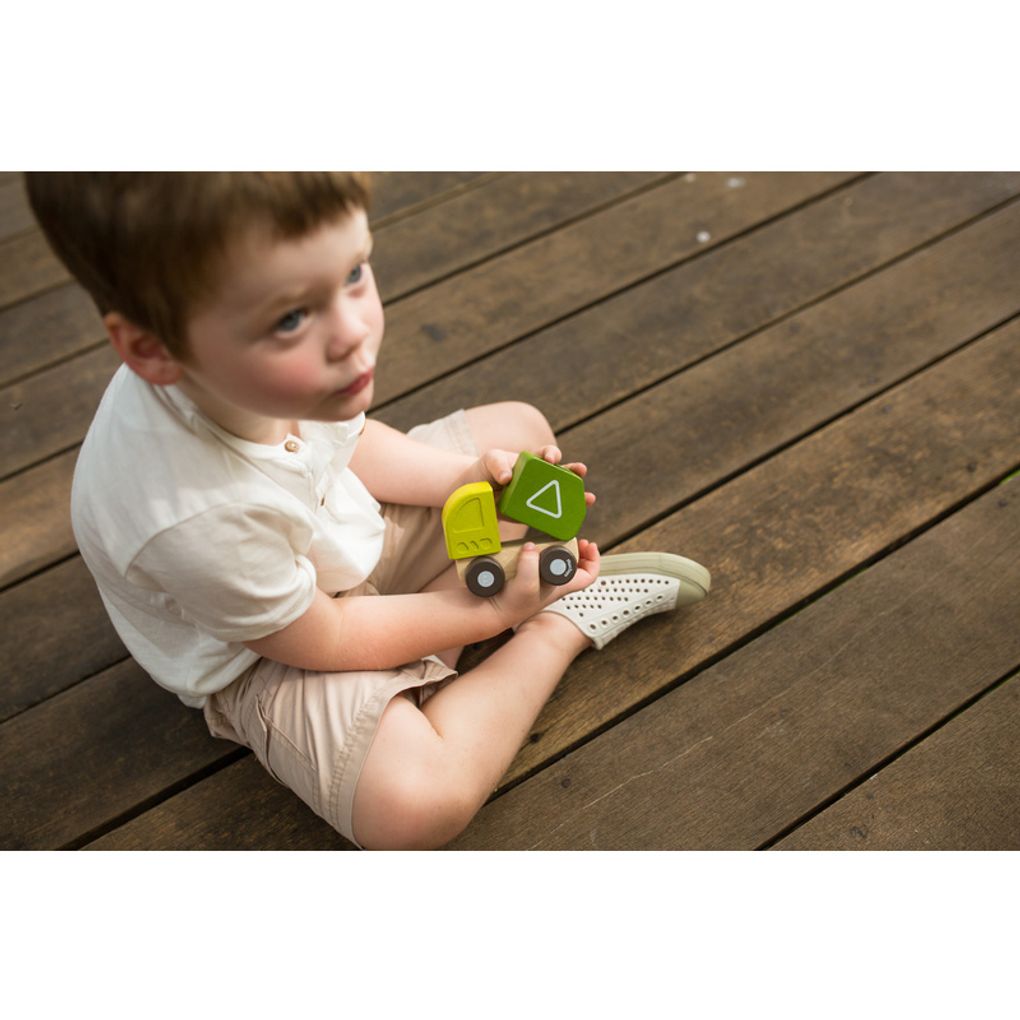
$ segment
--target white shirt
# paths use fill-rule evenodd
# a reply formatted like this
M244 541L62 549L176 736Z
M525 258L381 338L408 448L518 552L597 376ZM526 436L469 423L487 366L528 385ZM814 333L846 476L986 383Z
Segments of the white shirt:
M201 708L209 694L226 686L259 658L243 644L268 636L298 619L312 604L316 586L331 595L355 587L371 573L380 556L385 526L378 503L348 467L366 416L339 423L301 422L300 433L277 446L260 445L232 436L211 421L176 387L153 387L122 365L110 382L82 447L72 485L72 525L82 556L94 577L111 620L131 654L160 685L176 693L185 704Z

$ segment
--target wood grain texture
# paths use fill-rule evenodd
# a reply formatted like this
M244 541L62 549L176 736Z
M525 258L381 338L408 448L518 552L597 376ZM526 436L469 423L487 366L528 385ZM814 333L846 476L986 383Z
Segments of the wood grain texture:
M4 678L0 693L0 721L20 712L127 657L127 652L111 624L92 578L80 557L76 556L0 594L0 618L5 622L0 634L0 669Z
M1011 554L1020 540L1020 484L1000 487L742 649L486 807L453 848L499 847L541 849L750 849L762 843L976 693L1020 658L1020 631L1010 625L1020 594L1020 560ZM1001 781L1018 754L1001 752L1006 729L1015 735L1016 723L998 729L1000 744L985 748L985 757L995 762L995 780L987 785L990 806L1000 801ZM899 805L892 815L909 825L909 812ZM1016 816L997 831L1017 834ZM951 784L964 797L967 784ZM1017 706L1015 689L1005 704ZM1019 799L1014 779L1012 804Z
M1011 267L1020 263L1020 202L787 319L578 426L563 439L570 456L591 466L587 482L605 507L613 507L612 525L616 535L642 526L648 506L664 509L686 500L879 393L1020 311L1020 297ZM613 535L602 532L595 514L592 528L596 541L609 541Z
M53 254L40 231L34 229L0 242L0 309L33 296L68 281L70 276Z
M86 292L75 283L67 283L33 298L28 299L0 312L0 333L4 346L0 384L4 386L105 341L106 334L98 314Z
M844 174L764 174L748 176L745 188L729 188L727 174L672 181L598 213L395 304L387 310L387 341L380 353L376 400L381 404L495 350L690 257L853 178ZM712 235L707 243L697 239L704 230Z
M378 229L372 263L383 300L388 303L453 274L622 199L658 181L667 180L669 175L649 173L502 174L479 186Z
M1020 188L1020 175L884 174L855 183L590 307L527 338L377 409L375 416L402 430L432 417L436 408L455 408L512 398L538 404L559 431L818 300L1015 196ZM980 265L976 277L989 270L1000 279L1009 267L997 266L968 233L963 252L955 244L946 258L960 257L964 273L975 259ZM999 244L1009 244L1009 226L1003 226Z
M22 175L18 174L7 180L0 180L0 242L34 228L35 223L25 193Z
M97 850L236 850L259 849L302 850L353 850L355 846L341 836L291 792L273 780L252 755L248 755L207 779L172 797L157 807L85 846Z
M79 447L110 379L122 362L110 344L102 344L51 369L0 390L0 477L6 477L42 461L64 450Z
M543 764L753 633L1016 467L1018 456L1015 422L1020 418L1020 379L1011 374L1020 333L1020 323L1012 324L823 429L612 549L612 553L664 549L691 557L711 569L714 586L709 599L688 611L651 618L595 655L582 657L557 689L504 779L512 781Z
M70 520L70 494L77 449L73 449L22 473L6 483L0 483L0 520L5 521L4 542L0 544L0 587L10 585L77 552Z
M972 706L775 845L776 850L1020 850L1020 679L1015 675L993 689ZM1020 591L1011 591L1014 606L1020 605Z
M484 183L494 175L482 172L441 171L437 172L370 172L372 195L370 212L373 220L385 222L416 214L423 209L452 199Z
M210 737L200 713L185 707L176 697L157 687L133 661L129 660L4 723L0 745L0 846L9 849L56 848L76 839L195 773L237 750L234 744Z

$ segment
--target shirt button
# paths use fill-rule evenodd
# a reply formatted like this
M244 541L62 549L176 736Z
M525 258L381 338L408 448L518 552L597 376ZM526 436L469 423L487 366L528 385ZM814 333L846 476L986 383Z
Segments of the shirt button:
M285 450L291 453L295 453L299 451L300 447L299 443L295 440L292 439L287 441L284 445Z

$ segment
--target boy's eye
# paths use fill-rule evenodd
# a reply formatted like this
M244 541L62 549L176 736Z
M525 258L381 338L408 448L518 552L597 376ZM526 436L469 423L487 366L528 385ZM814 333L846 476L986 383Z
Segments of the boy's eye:
M304 316L308 313L303 309L294 309L286 314L279 320L274 328L274 331L286 333L295 331L300 326Z
M365 263L361 263L355 267L348 276L346 282L347 285L354 285L361 281L363 274L363 270Z

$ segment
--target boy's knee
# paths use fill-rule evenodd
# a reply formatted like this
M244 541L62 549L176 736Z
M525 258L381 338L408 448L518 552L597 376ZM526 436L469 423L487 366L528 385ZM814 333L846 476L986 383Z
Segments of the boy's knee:
M534 449L539 449L543 446L556 443L556 438L552 428L544 414L536 407L525 402L513 401L507 403L514 416L521 424L531 439L530 446Z
M472 408L467 411L468 424L478 448L482 451L495 447L520 450L537 451L544 446L557 443L552 427L542 412L532 405L522 401L504 401Z
M355 833L359 843L367 849L420 850L440 848L460 834L470 821L477 808L467 790L456 783L431 782L413 777L401 777L383 788L375 790L372 804L363 806L360 819L356 819Z

